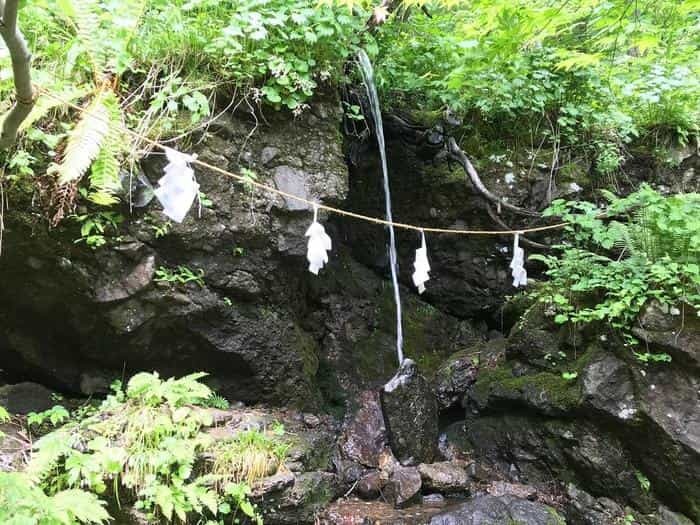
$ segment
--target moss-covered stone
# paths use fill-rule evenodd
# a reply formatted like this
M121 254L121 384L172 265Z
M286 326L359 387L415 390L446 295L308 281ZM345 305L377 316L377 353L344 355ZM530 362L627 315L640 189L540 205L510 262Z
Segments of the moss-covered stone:
M540 371L536 372L526 369L521 369L518 362L509 361L494 369L481 370L468 399L481 410L497 408L509 403L517 403L528 407L547 415L569 415L580 407L582 402L582 394L579 374L597 351L592 349L582 354L577 360L566 363L566 369L577 376L566 380L560 372Z

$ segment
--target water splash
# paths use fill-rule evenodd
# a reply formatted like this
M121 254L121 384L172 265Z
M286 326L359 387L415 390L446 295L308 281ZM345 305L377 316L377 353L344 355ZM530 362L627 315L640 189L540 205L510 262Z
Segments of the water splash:
M393 222L388 172L385 147L385 143L381 112L374 79L374 71L370 60L364 50L359 50L358 57L361 72L366 89L373 118L382 166L385 198L386 221ZM397 271L398 265L394 227L389 224L389 256L396 311L396 346L399 365L403 362L403 346L402 313Z

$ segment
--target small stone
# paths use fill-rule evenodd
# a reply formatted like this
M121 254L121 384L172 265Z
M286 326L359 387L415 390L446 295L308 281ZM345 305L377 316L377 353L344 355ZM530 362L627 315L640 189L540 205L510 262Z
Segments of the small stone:
M392 472L386 487L385 494L395 507L401 507L411 502L419 493L421 489L421 476L417 468L398 466Z
M468 491L469 485L468 475L463 467L453 462L440 462L429 464L419 464L418 469L424 486L429 489L445 493L451 493L464 492Z
M422 501L424 505L440 505L444 504L445 500L444 496L438 493L432 493L434 494L423 495Z
M306 426L310 428L314 428L318 426L321 422L320 418L317 416L313 414L304 414L303 417L303 421Z
M260 161L263 165L267 166L279 153L279 148L268 146L262 149Z
M488 493L496 497L508 495L523 499L536 499L537 493L536 489L527 485L516 483L511 483L500 481L495 481L488 487Z

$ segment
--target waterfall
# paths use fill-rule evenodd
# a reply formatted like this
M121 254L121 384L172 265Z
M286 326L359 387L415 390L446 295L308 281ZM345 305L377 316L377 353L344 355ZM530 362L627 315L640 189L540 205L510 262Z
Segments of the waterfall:
M369 58L364 50L360 50L358 56L360 68L367 93L374 123L382 166L385 198L385 213L387 221L392 222L392 210L383 126L380 107L374 80L374 71ZM397 272L398 265L394 226L389 225L389 256L396 311L396 346L399 365L403 362L403 342L402 315L400 295Z

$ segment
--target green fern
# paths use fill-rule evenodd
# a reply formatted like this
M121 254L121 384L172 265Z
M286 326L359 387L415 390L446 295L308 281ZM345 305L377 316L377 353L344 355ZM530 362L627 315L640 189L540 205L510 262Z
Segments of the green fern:
M60 184L66 184L80 179L87 171L98 156L104 142L110 131L110 112L104 101L113 94L109 92L100 92L88 106L70 135L61 164L53 164L49 167L48 173L57 175Z
M91 201L101 205L109 205L118 202L113 193L121 187L119 175L121 166L119 157L125 148L125 137L121 131L122 121L122 114L116 97L112 92L108 92L104 99L104 104L109 113L110 129L95 160L92 165L89 177L91 192L88 197Z
M105 504L95 495L82 490L76 489L65 490L49 496L26 475L18 472L12 473L1 472L0 477L0 522L16 524L69 525L74 525L78 523L96 525L105 524L111 519L105 508Z
M19 129L20 132L24 132L32 128L35 123L47 116L50 111L56 109L65 107L67 103L71 103L87 95L92 90L86 87L58 92L56 98L45 96L38 98L32 110L27 118L22 123Z
M94 0L74 0L71 2L73 11L73 19L76 25L77 31L77 37L82 48L89 58L93 66L95 78L100 78L106 67L106 57L100 33L99 1Z

